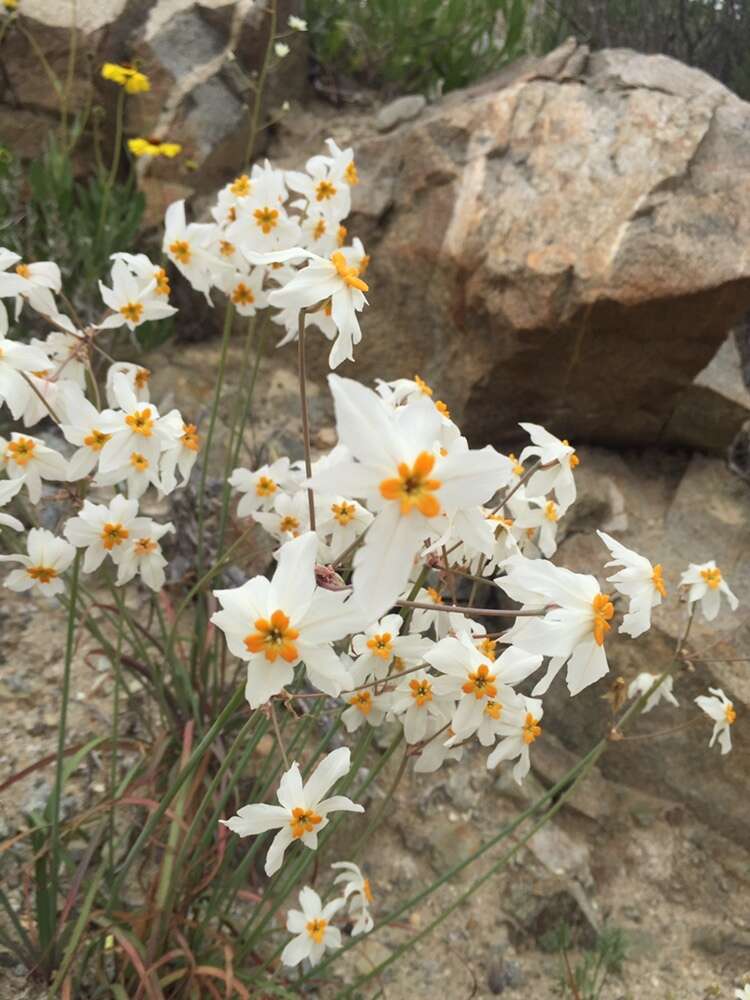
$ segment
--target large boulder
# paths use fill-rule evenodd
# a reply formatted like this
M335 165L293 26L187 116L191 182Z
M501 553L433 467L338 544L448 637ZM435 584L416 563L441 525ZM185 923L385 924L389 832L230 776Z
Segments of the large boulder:
M16 155L26 158L37 156L60 119L60 102L42 62L62 82L68 78L71 41L76 42L68 105L69 115L84 114L93 106L103 107L107 115L97 125L104 138L105 158L114 135L114 109L118 92L116 86L100 79L100 67L105 61L134 63L151 78L151 90L126 100L125 136L163 137L181 143L185 151L180 160L138 165L149 193L166 183L168 197L216 189L243 167L258 74L263 64L271 22L266 5L247 0L79 0L77 5L38 0L23 0L3 41L3 76L0 85L0 136ZM255 152L263 149L266 135L263 126L284 100L300 96L306 85L306 49L303 35L287 38L292 52L281 62L275 58L268 77ZM277 0L277 34L289 34L286 24L290 14L299 14L302 0ZM86 161L91 149L84 139L80 163ZM176 179L183 187L172 192ZM75 9L75 27L70 23Z
M612 49L592 55L572 41L542 60L526 60L476 87L450 95L392 133L358 140L361 183L356 191L351 229L362 236L371 255L369 310L363 318L364 340L357 354L357 377L394 377L417 372L430 381L474 440L502 443L516 438L518 419L536 420L567 438L619 445L667 440L666 429L678 397L709 362L750 299L750 106L705 74L665 57Z

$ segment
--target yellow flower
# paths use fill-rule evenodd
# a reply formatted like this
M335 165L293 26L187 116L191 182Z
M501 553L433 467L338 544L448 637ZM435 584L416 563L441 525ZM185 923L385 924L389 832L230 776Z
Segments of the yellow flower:
M128 94L135 94L150 91L150 82L147 76L133 67L114 63L105 63L101 70L101 76L123 87Z
M177 143L153 141L149 139L141 138L135 138L128 141L128 147L131 153L136 157L145 156L162 156L168 158L173 158L180 154L182 150L182 146Z
M18 0L3 0L3 4L6 10L10 11L14 11L18 6Z

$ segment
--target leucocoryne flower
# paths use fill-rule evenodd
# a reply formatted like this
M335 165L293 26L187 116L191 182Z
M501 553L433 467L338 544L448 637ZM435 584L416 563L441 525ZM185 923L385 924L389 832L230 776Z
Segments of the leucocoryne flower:
M27 555L16 554L0 555L0 561L21 562L24 568L14 570L5 578L4 585L9 589L20 592L33 590L42 595L53 596L64 591L64 584L61 576L73 561L75 554L74 547L48 530L39 528L32 528L27 535Z
M695 698L696 703L715 723L709 744L711 748L718 739L722 754L728 754L732 748L731 733L731 726L736 722L736 711L733 704L720 688L709 688L709 696L699 696Z
M723 577L722 571L717 567L714 559L702 564L690 564L688 570L684 571L681 577L680 586L688 588L687 596L690 606L699 601L704 618L708 621L714 620L719 612L721 595L724 594L732 611L736 610L739 603L737 598L732 592Z
M331 868L341 872L334 880L334 885L344 883L344 901L349 901L349 915L354 922L351 932L353 937L368 932L374 927L374 921L370 912L369 908L373 901L373 895L369 879L365 877L359 867L352 862L343 861L331 864Z
M624 617L619 631L628 634L634 638L642 634L651 627L651 610L660 604L666 593L661 564L652 565L649 560L623 545L602 531L596 532L609 550L613 558L607 566L623 566L620 571L607 578L609 583L614 583L618 591L629 598L629 611Z
M334 950L341 947L341 931L330 923L331 919L345 904L345 898L336 898L324 906L318 894L310 886L305 886L299 893L300 910L290 910L287 915L286 929L294 936L282 951L281 958L282 964L288 967L293 967L307 959L313 967L318 964L326 950Z
M236 816L221 823L242 837L257 835L272 830L278 830L268 850L265 865L266 874L271 876L280 868L286 849L297 839L313 851L317 846L318 834L328 825L328 814L335 811L364 812L364 808L342 795L326 796L335 783L348 773L350 768L350 750L342 746L324 757L304 784L296 761L282 776L277 793L279 806L258 803L242 807Z

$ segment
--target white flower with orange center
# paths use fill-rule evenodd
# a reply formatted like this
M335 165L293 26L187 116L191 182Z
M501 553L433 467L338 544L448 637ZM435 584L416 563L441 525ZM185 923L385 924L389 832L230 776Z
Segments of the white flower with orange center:
M400 659L401 670L416 665L424 659L424 654L433 647L433 642L418 634L400 634L403 624L403 618L398 614L392 614L384 617L370 626L362 633L353 636L351 642L351 651L356 658L353 669L353 676L357 684L364 683L368 678L380 680L386 676L395 658Z
M109 366L107 373L105 389L108 406L114 409L120 405L115 392L115 381L120 382L124 376L138 402L150 402L150 383L152 372L144 366L128 362L117 362Z
M337 697L350 683L349 674L331 645L361 625L361 615L347 600L348 594L325 590L316 586L315 569L318 540L314 533L307 532L300 537L283 545L278 552L278 562L272 580L257 575L239 588L214 591L222 609L214 614L210 620L224 632L229 651L248 663L246 697L252 708L257 708L292 682L295 665L303 661L310 683L326 693Z
M164 448L160 460L158 477L163 491L167 494L171 493L177 486L176 472L179 471L183 486L186 485L201 449L201 436L196 425L185 421L178 410L174 409L162 417L162 426L169 429L170 443Z
M643 715L651 711L659 702L663 700L677 707L678 703L673 694L673 676L666 676L648 698L642 710ZM650 691L657 679L656 675L646 672L642 672L629 684L627 693L630 699L637 698Z
M140 278L133 274L124 260L120 258L115 260L111 270L112 288L107 287L100 280L99 288L102 299L111 311L98 325L99 329L115 328L125 324L131 331L144 322L163 319L175 314L177 310L166 302L163 295L159 293L155 274L148 278Z
M575 695L607 673L609 669L604 644L611 627L614 609L610 596L602 592L596 577L576 573L543 560L529 560L519 556L506 561L507 576L496 579L496 584L514 600L520 600L528 607L526 597L532 595L531 608L553 606L541 617L520 618L504 636L504 641L528 652L552 657L546 674L533 690L534 695L545 693L558 671L567 663L567 684L571 695Z
M487 759L487 769L492 769L503 761L517 759L512 773L515 781L520 785L530 770L530 747L542 734L541 720L543 715L542 701L539 699L518 695L516 703L504 705L497 727L499 741Z
M23 485L23 478L12 480L0 481L0 508L6 506L18 493ZM24 525L17 518L0 510L0 527L4 526L16 531L23 531Z
M531 423L519 424L530 436L532 444L525 447L519 456L519 464L528 466L530 458L541 462L541 467L530 477L527 487L528 496L541 497L553 492L559 509L559 517L563 515L576 499L576 489L573 472L580 462L575 450L567 440L560 440L539 425Z
M113 393L119 409L115 411L105 411L101 414L99 430L109 435L109 440L103 445L99 457L100 474L120 472L124 480L130 472L132 456L141 456L141 472L148 468L156 476L161 452L177 444L182 424L166 417L162 418L153 403L140 403L125 375L115 375L113 382Z
M373 515L358 502L339 495L331 498L326 498L326 505L320 504L318 515L317 530L320 536L327 539L329 559L333 562L352 545L355 541L372 523Z
M382 723L391 706L391 696L390 692L375 694L373 686L355 690L347 691L342 694L343 700L349 704L340 717L348 733L356 732L364 723L376 728Z
M165 572L167 561L162 553L160 540L166 533L174 531L174 526L169 522L162 524L157 523L148 518L138 518L131 528L129 537L122 549L118 559L117 585L122 586L139 574L145 585L155 592L159 592L163 587L166 579Z
M237 516L246 517L258 510L272 510L276 498L292 485L289 458L283 457L274 462L264 465L253 471L243 468L235 468L228 481L230 486L241 495L237 508Z
M469 632L443 638L424 658L444 676L435 680L435 691L459 700L450 722L455 742L461 741L477 731L482 721L486 706L491 701L503 702L513 698L511 686L521 682L540 666L543 657L510 648L499 657L491 659L481 653Z
M246 269L228 272L221 285L222 289L228 296L238 314L247 317L255 315L258 310L266 308L268 304L267 293L264 289L265 268L254 268L250 270Z
M450 728L446 729L445 724L439 717L429 718L425 740L425 744L416 761L414 767L415 773L432 773L438 770L446 760L460 760L463 755L464 749L463 745L453 746L448 744L453 734Z
M353 457L314 474L310 483L312 490L358 497L376 515L360 548L355 552L353 582L355 595L373 616L384 613L405 588L415 557L427 539L437 539L447 530L449 518L462 509L472 507L489 499L505 477L505 464L491 446L477 451L456 445L444 454L436 448L442 419L428 399L420 399L392 412L377 394L354 381L331 375L329 381L334 399L339 439Z
M737 714L733 702L728 699L723 690L716 688L708 688L710 696L699 696L695 698L695 702L714 722L713 732L708 747L712 747L718 739L722 754L728 754L732 748L731 729L736 720Z
M268 849L264 870L269 877L281 867L286 849L297 840L314 851L317 847L318 834L328 825L328 813L337 811L364 813L364 808L342 795L327 796L332 787L349 772L351 764L349 747L341 747L326 755L320 762L304 784L296 761L282 776L277 793L278 806L258 803L243 806L235 816L221 823L241 837L252 836L272 830L279 830Z
M83 569L86 573L94 572L109 555L117 565L123 556L127 543L136 529L138 518L138 502L118 495L106 505L84 500L80 514L67 520L64 529L64 534L68 541L76 547L85 549Z
M4 338L0 329L0 404L6 403L14 419L20 419L27 404L31 390L26 379L33 372L52 369L53 365L48 355L39 346L33 346Z
M33 590L41 595L53 596L64 591L62 576L74 559L75 551L73 546L46 529L32 528L27 535L27 554L0 555L0 561L20 562L24 568L13 570L4 581L5 587L18 592Z
M15 315L17 320L21 312L24 302L28 302L32 309L49 318L55 318L58 312L53 293L59 293L61 286L61 275L58 265L50 261L33 262L23 261L19 255L4 248L0 248L0 299L13 297L15 301ZM8 327L5 307L0 300L0 337L4 336Z
M343 170L332 162L325 162L327 158L316 155L306 164L307 172L293 171L286 171L286 181L289 188L303 197L306 202L306 211L318 213L324 216L334 230L343 219L349 215L351 208L351 185L343 178Z
M719 613L721 595L724 595L732 611L738 607L739 601L730 589L723 576L721 569L717 567L714 559L702 564L690 564L688 570L684 571L681 577L680 586L687 588L687 598L691 608L695 602L699 602L704 618L708 621L713 621Z
M391 710L403 725L405 741L409 744L421 743L426 737L431 720L439 720L442 726L449 722L455 706L455 696L438 693L435 687L436 678L425 670L416 672L404 677L393 692Z
M301 309L325 308L330 304L330 316L338 331L329 356L329 366L334 369L346 359L353 360L353 346L361 341L361 331L357 316L367 303L364 293L368 291L368 286L361 276L360 255L351 248L345 247L335 251L327 259L299 246L290 250L267 254L247 253L250 262L257 265L307 260L308 264L299 270L283 287L270 292L267 298L270 305L298 314Z
M625 546L604 532L596 531L609 550L613 558L606 566L622 566L621 570L606 579L614 584L618 592L629 598L629 612L625 614L619 631L636 638L651 627L651 610L660 604L667 593L661 564L652 565L648 559Z
M41 439L13 431L10 441L5 443L0 458L5 465L6 473L10 479L22 479L32 504L37 504L41 497L43 480L62 481L67 480L67 464L63 456L53 449L48 447Z
M258 510L253 513L253 518L270 534L279 541L283 543L296 538L310 530L308 497L306 492L299 490L291 495L277 491L274 495L273 507L271 511Z
M319 896L311 887L305 886L299 893L300 910L290 909L287 914L286 930L294 936L283 949L281 956L281 963L287 967L294 967L307 959L312 967L318 964L327 950L335 950L341 947L341 931L331 924L331 920L344 905L346 897L333 899L324 906Z
M233 265L216 251L220 232L214 224L186 223L184 200L178 200L169 205L165 214L162 250L195 290L204 294L207 301L211 305L209 294L211 287L220 283L225 275L233 270Z
M351 932L352 937L371 931L375 923L369 910L374 898L370 882L357 865L352 862L342 862L331 863L331 868L341 873L334 879L334 885L343 883L344 887L343 899L349 903L349 916L354 922Z
M513 534L518 540L518 544L524 555L533 558L540 554L549 559L557 549L557 541L558 523L561 516L560 509L554 500L520 498L516 493L512 524ZM501 522L495 522L496 527Z
M132 254L122 252L111 255L113 260L122 260L141 285L149 285L154 282L154 294L167 304L171 290L167 272L164 268L155 264L144 254Z

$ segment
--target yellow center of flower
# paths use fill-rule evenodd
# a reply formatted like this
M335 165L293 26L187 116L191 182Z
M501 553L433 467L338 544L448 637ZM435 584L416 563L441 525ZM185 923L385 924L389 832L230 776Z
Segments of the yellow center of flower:
M135 323L139 323L143 314L144 308L143 304L139 302L128 302L119 309L120 314L129 322Z
M313 230L313 239L318 240L325 234L327 227L325 220L321 218L317 222Z
M146 537L138 539L134 542L134 550L137 556L144 556L152 553L157 550L157 543L154 539Z
M298 658L298 650L294 643L299 635L299 631L291 627L289 618L280 610L275 610L271 616L270 621L262 618L257 619L254 624L256 631L245 638L244 643L247 650L252 653L263 653L269 662L274 662L279 656L289 664Z
M550 500L545 505L544 512L545 518L551 522L556 523L558 519L557 506L555 502Z
M190 244L184 240L176 240L170 244L169 251L179 262L186 265L190 262L192 255Z
M29 266L23 263L21 263L16 266L15 270L18 275L25 279L29 279L30 275L30 270Z
M736 720L736 712L732 703L728 703L725 707L725 719L728 725L732 725Z
M496 648L495 650L497 640L485 637L475 646L484 656L493 661L495 660L496 656Z
M221 256L226 257L231 257L235 252L235 245L230 242L225 240L221 240L219 246Z
M522 738L525 744L529 745L535 741L542 733L542 729L537 720L531 713L527 713L523 727L522 734Z
M432 603L439 604L443 604L443 599L439 592L433 587L429 587L425 589L430 598Z
M525 468L519 461L515 454L510 453L508 457L513 463L513 473L517 476L523 475Z
M364 716L368 716L370 714L372 707L372 696L369 690L364 690L355 693L349 700L349 704L353 706L361 712Z
M433 700L432 687L431 683L425 679L420 680L416 679L412 679L409 683L411 691L411 695L417 706L421 707L428 702Z
M108 522L104 526L101 533L102 543L104 548L109 551L123 543L129 536L128 530L120 523L112 523Z
M428 478L435 464L435 456L427 452L420 452L410 469L407 463L400 463L398 467L398 478L384 479L380 484L380 493L385 499L399 501L402 514L407 515L415 508L426 517L435 517L442 511L438 498L433 495L442 485L439 480Z
M392 635L387 632L375 635L367 641L367 646L375 656L384 660L388 660L393 651L392 640Z
M718 588L722 581L722 577L721 570L717 567L715 568L709 568L701 571L701 576L710 589L714 590Z
M327 925L327 921L321 918L316 918L306 923L306 930L308 935L315 943L320 944L323 942L324 935Z
M145 472L149 467L149 461L143 454L136 452L132 452L130 458L130 463L134 470L139 473Z
M336 194L337 189L330 181L322 180L316 185L315 192L317 201L320 202L333 198Z
M435 404L436 408L441 415L447 419L450 419L450 411L447 405L442 400L438 400Z
M467 694L474 694L478 700L485 697L493 699L497 693L497 689L494 683L497 676L489 673L489 669L486 665L482 664L474 671L469 674L468 679L462 686L463 692Z
M668 596L663 578L663 570L661 564L656 564L653 568L651 579L654 587L663 597Z
M83 439L83 444L95 452L99 452L107 441L111 440L111 435L102 432L96 429L92 429L91 433Z
M200 448L200 437L196 425L192 424L183 424L183 433L180 439L184 447L189 450L197 452Z
M354 504L350 504L343 500L339 505L335 503L331 505L331 510L335 518L340 525L344 526L350 523L354 518L356 514L356 508Z
M277 485L273 479L262 474L257 480L255 489L258 496L271 496L277 491Z
M266 236L278 225L279 212L275 209L268 207L255 210L254 217L258 226Z
M238 197L245 197L250 193L251 187L251 183L249 177L245 174L238 176L230 186L230 192Z
M142 390L147 386L151 376L150 370L143 368L139 368L136 372L134 378L134 384L137 389Z
M300 523L298 519L290 515L286 515L279 521L279 531L283 533L291 533L297 536L299 532Z
M233 292L231 297L234 304L241 305L252 305L255 301L255 296L252 290L242 282L239 282Z
M347 183L353 186L359 183L358 172L354 161L352 160L345 169L344 176Z
M606 634L611 628L609 622L612 618L614 614L614 608L609 596L605 594L600 593L595 596L592 605L594 614L593 631L596 643L601 646L604 642Z
M29 462L35 458L36 442L28 438L20 437L8 445L6 456L10 461L14 461L19 466L26 466Z
M322 821L322 817L316 813L311 808L307 810L301 807L295 807L292 811L292 817L290 823L294 839L299 839L306 833L312 832L317 825Z
M335 267L338 274L342 279L346 286L354 288L366 293L369 287L364 281L359 278L360 271L359 268L349 265L344 254L339 251L335 251L330 258Z
M580 463L580 459L574 451L573 451L568 459L571 470L576 468ZM570 447L569 441L566 439L562 439L562 444L567 447Z
M162 268L158 268L155 272L156 288L155 290L158 295L167 296L170 294L170 286L166 270Z
M433 395L433 391L431 387L416 373L413 380L416 384L420 392L425 395L430 397Z
M149 406L140 411L136 411L126 416L125 421L133 433L146 437L150 437L153 431L154 421L151 415L152 412Z
M502 711L502 704L494 700L488 700L488 701L484 709L484 714L496 721L500 718Z
M27 568L26 572L30 578L41 584L48 584L58 576L58 572L53 568L44 566L33 566Z

